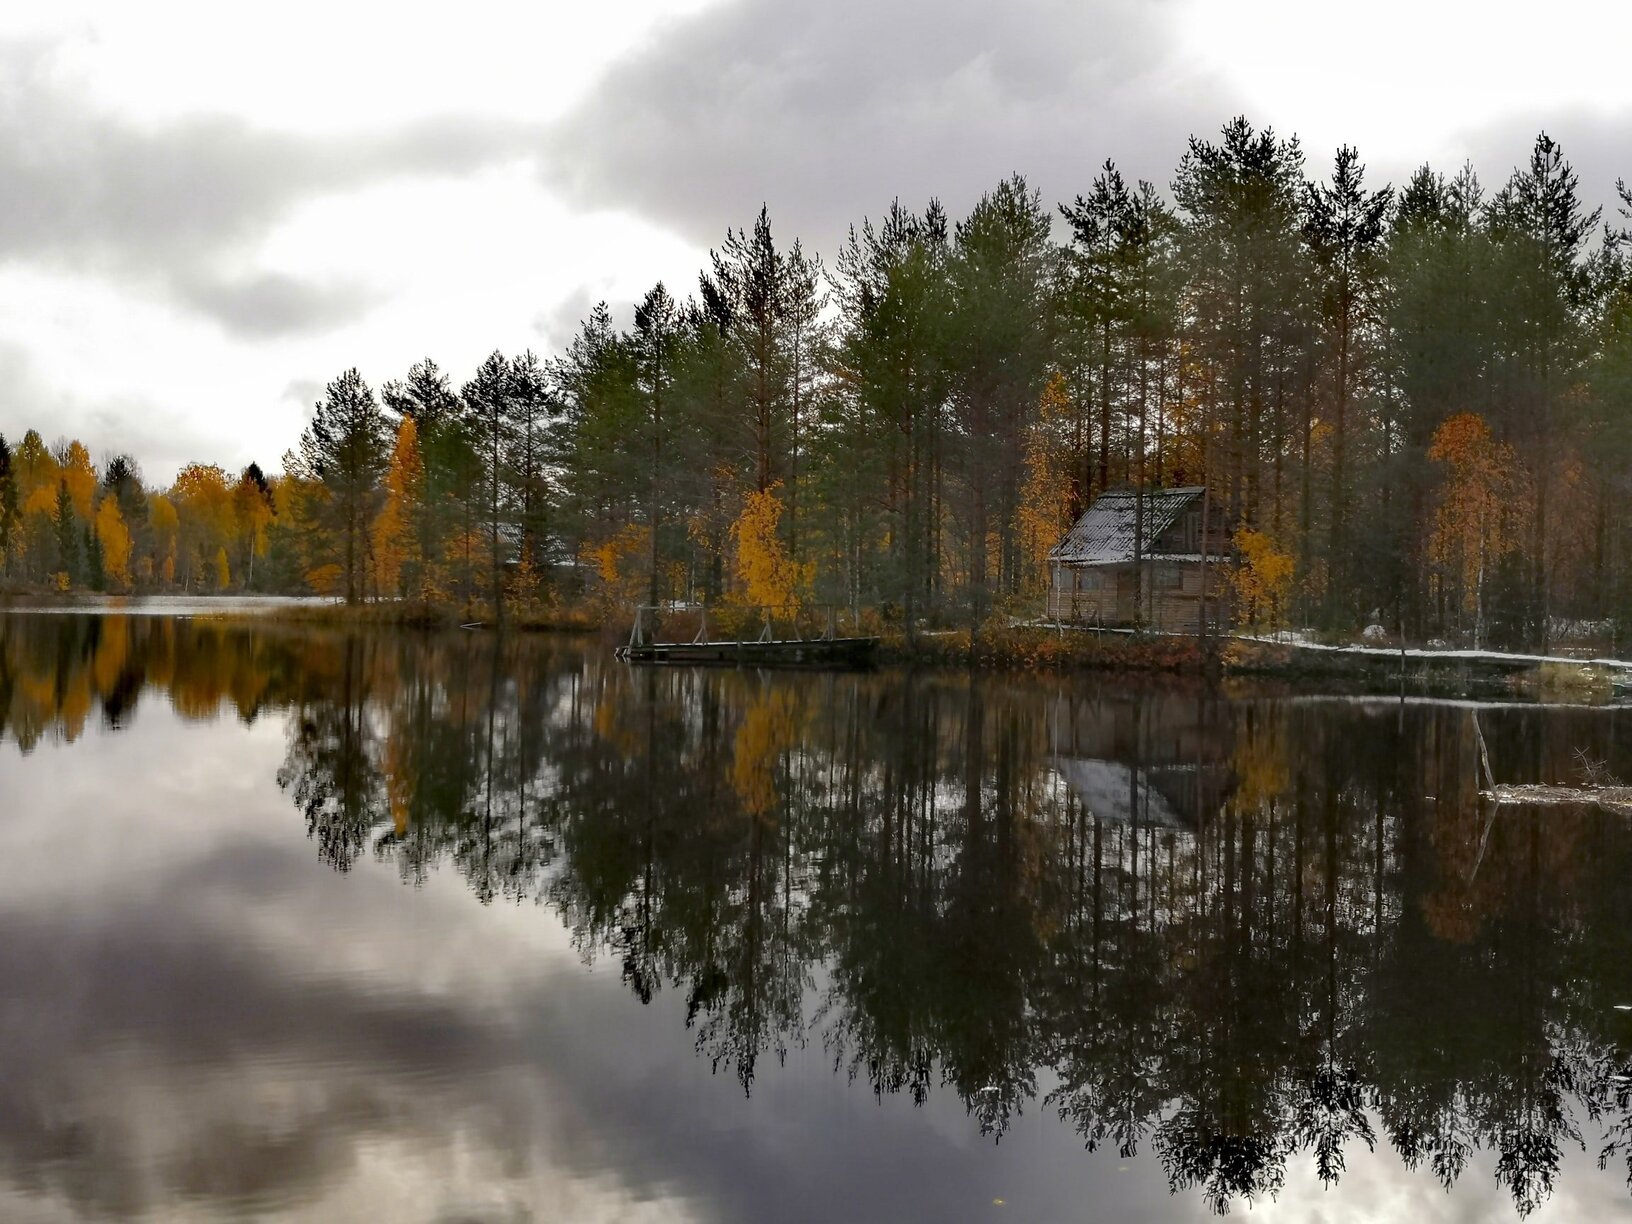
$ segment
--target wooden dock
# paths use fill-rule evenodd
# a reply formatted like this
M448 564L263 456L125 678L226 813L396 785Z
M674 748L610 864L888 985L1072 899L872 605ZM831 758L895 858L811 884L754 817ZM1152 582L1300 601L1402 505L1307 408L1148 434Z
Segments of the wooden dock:
M698 636L689 641L649 641L646 614L657 609L638 606L628 642L615 650L616 659L632 663L692 666L736 666L835 669L865 668L871 665L880 639L870 636L839 636L833 609L828 609L826 628L819 636L775 636L772 609L765 609L763 633L756 639L710 640L707 612L704 608Z
M696 642L655 642L618 646L615 657L628 662L648 664L778 667L848 668L866 667L872 663L879 639L872 637L850 637L846 638Z

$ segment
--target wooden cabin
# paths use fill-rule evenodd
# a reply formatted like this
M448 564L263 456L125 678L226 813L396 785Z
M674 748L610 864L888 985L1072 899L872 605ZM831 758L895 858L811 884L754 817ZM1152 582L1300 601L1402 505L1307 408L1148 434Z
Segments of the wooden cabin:
M1204 569L1208 627L1227 627L1231 613L1227 568L1231 563L1229 534L1218 508L1213 506L1205 542L1202 537L1203 490L1202 486L1138 491L1128 488L1110 490L1096 498L1049 555L1051 578L1047 617L1069 623L1121 626L1137 624L1160 631L1194 634L1201 626ZM1135 547L1136 521L1141 547Z

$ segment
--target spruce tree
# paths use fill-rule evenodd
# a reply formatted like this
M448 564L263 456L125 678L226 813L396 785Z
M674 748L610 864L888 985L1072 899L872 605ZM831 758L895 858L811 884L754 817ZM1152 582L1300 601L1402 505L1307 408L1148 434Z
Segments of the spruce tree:
M54 522L55 550L53 570L69 586L78 585L82 579L80 540L81 534L67 480L59 477L55 502Z

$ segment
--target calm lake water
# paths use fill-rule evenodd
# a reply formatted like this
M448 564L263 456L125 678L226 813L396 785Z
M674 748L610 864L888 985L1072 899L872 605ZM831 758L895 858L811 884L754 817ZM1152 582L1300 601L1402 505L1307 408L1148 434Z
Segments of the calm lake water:
M1475 711L1462 705L1233 693L1123 681L628 669L596 647L555 639L254 629L160 616L0 616L0 1220L1183 1221L1228 1209L1266 1220L1598 1220L1632 1215L1632 853L1632 821L1592 811L1491 809L1477 800ZM1632 721L1625 712L1505 706L1476 713L1502 781L1572 781L1577 750L1632 778Z

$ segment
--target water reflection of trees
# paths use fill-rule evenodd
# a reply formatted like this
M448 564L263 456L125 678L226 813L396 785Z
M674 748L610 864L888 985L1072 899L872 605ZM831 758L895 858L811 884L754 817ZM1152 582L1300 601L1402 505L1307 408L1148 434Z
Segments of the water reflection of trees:
M249 633L196 623L0 619L0 729L27 749L46 735L79 736L94 712L118 726L156 689L187 717L287 710L288 746L280 778L324 860L344 871L366 854L394 864L408 882L451 863L481 899L539 899L560 914L585 958L611 957L642 1002L664 988L682 992L700 1052L751 1090L762 1059L812 1042L877 1094L955 1091L983 1131L999 1138L1019 1111L1041 1104L1074 1125L1088 1147L1154 1153L1175 1189L1197 1191L1218 1210L1276 1192L1296 1157L1335 1183L1347 1157L1386 1141L1409 1166L1452 1186L1482 1150L1522 1213L1550 1195L1566 1152L1592 1139L1632 1177L1632 1085L1624 1079L1632 985L1632 830L1603 814L1506 811L1497 819L1476 800L1471 716L1455 707L1223 699L1185 690L1124 693L930 676L793 676L622 669L544 640ZM1513 709L1486 715L1485 734L1508 777L1563 778L1575 746L1615 760L1615 719L1601 714Z

